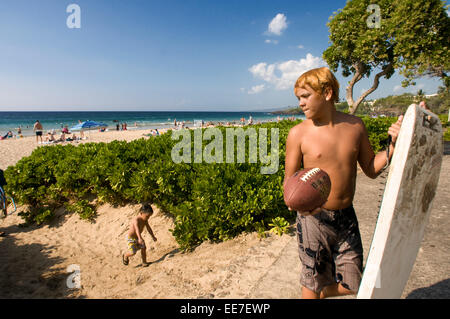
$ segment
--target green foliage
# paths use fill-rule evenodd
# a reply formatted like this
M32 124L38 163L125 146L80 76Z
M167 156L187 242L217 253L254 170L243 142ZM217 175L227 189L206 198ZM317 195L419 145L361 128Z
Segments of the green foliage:
M95 208L93 205L89 204L89 200L80 200L72 204L66 204L65 206L66 210L70 212L79 214L82 220L83 219L88 220L92 220L94 219L96 214L95 212Z
M446 129L443 136L444 141L450 141L450 130L448 129Z
M368 132L369 140L375 153L376 153L385 148L387 144L388 136L387 132L389 128L393 123L397 121L398 118L390 117L373 118L365 116L361 117L365 125Z
M269 223L269 226L271 226L270 232L272 232L277 234L280 236L285 233L288 233L289 223L282 217L277 217L273 219L272 218L272 223Z
M8 183L6 191L14 197L17 203L29 205L30 209L20 215L29 223L42 223L52 218L54 211L59 207L65 207L67 211L79 214L81 218L91 220L95 218L95 205L90 204L94 198L97 204L106 202L119 205L149 201L174 216L174 228L172 232L182 249L188 249L204 241L221 241L229 239L243 232L257 231L262 237L267 229L279 235L287 231L288 221L295 217L295 213L288 210L283 199L282 183L284 178L285 142L290 129L299 122L282 121L278 123L269 123L253 126L259 134L261 128L266 128L269 134L271 128L279 128L279 168L276 173L264 175L260 173L261 166L268 166L259 161L253 164L248 161L248 146L246 150L246 161L242 163L174 163L171 157L172 147L180 141L171 139L171 131L156 138L135 140L131 142L117 141L109 143L88 143L77 146L69 145L48 146L37 148L30 156L22 158L15 166L11 166L4 172ZM387 128L395 119L374 119L362 118L369 132L369 138L375 150L381 149L383 139L387 138ZM194 141L194 131L190 130L192 148ZM270 153L271 138L270 133L268 147ZM225 128L220 128L225 138ZM204 146L211 141L203 141Z
M353 74L353 82L349 85L353 93L353 85L376 70L382 76L389 79L397 69L405 78L403 86L414 84L413 80L419 76L426 75L441 77L446 84L450 80L445 74L450 68L450 27L449 29L450 19L447 15L445 3L438 0L405 0L401 1L389 0L352 0L347 2L344 8L340 9L331 16L328 24L331 44L323 53L323 57L333 71L337 71L338 67L342 67L342 74L347 77ZM370 3L380 6L381 24L379 28L369 28L367 21L372 12L367 10ZM352 108L351 113L356 112L357 106L352 97L348 102Z

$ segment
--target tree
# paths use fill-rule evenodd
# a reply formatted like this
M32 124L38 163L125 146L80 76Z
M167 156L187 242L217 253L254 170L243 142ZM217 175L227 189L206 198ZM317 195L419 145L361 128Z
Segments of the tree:
M425 93L422 89L419 89L416 94L416 97L417 101L422 101L424 99Z
M447 74L450 69L450 19L447 15L445 2L438 0L404 0L400 1L392 0L350 0L343 9L340 9L331 16L327 24L330 32L330 45L323 53L323 57L335 73L340 65L344 77L352 76L346 89L346 98L351 115L355 113L360 103L370 94L378 88L380 78L384 77L388 79L397 71L406 78L401 86L415 85L414 80L421 76L436 76L441 77L445 84L450 80ZM365 77L369 77L376 70L372 87L366 91L355 101L353 97L353 90L356 83Z

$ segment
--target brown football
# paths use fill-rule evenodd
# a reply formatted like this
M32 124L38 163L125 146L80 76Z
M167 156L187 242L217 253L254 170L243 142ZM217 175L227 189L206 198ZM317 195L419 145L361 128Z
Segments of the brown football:
M301 211L310 211L321 206L326 202L331 190L331 182L327 173L319 168L306 168L295 173L295 174L288 178L284 186L284 200L287 206L294 210Z

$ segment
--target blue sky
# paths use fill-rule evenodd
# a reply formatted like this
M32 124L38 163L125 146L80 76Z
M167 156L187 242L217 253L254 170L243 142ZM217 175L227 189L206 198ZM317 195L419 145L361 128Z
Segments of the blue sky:
M50 111L54 110L75 111L79 110L146 111L239 111L277 108L297 104L292 88L297 77L307 69L324 65L321 59L322 53L328 46L328 30L326 23L334 11L345 6L345 0L328 1L238 0L185 0L181 1L95 0L1 0L0 5L0 111ZM400 88L401 77L396 75L390 80L382 79L379 87L368 99L406 92L416 92L420 87L428 94L435 93L440 83L437 79L419 79L416 86L405 89ZM66 21L70 14L65 11L72 2L80 6L81 12L81 28L68 29ZM361 81L355 88L355 97L371 86L371 79ZM341 85L341 97L350 78L343 78L339 71L335 73Z

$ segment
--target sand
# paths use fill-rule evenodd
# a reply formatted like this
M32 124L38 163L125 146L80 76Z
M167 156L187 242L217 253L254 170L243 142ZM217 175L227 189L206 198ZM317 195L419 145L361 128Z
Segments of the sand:
M52 146L50 145L39 144L34 136L28 136L28 137L0 140L0 169L5 170L9 165L13 165L24 156L29 156L35 148L45 146ZM91 132L85 132L86 139L78 141L59 143L56 145L63 145L70 144L74 145L91 142L108 142L116 140L130 141L141 138L151 138L143 135L151 133L151 129L145 130L131 129L124 131L115 131L113 130L104 132L100 132L92 130ZM163 133L167 131L167 129L163 129L158 132ZM77 131L76 134L79 138L80 135ZM60 136L55 135L55 139ZM45 141L45 136L43 136L43 137Z
M262 239L255 233L243 234L231 240L221 243L206 242L189 252L181 252L170 231L173 227L173 220L154 207L155 213L149 221L158 241L153 242L149 233L143 233L148 249L148 260L153 263L147 268L140 267L140 254L132 258L128 266L122 265L121 254L126 248L125 236L130 219L136 214L137 206L113 207L106 203L99 208L96 220L92 223L81 220L77 215L66 213L62 208L56 212L57 217L50 223L42 226L20 227L22 221L18 214L23 208L19 207L17 212L0 222L0 231L6 232L7 236L0 239L0 298L297 298L301 296L299 281L300 262L298 257L294 226L291 233L280 236L269 233ZM450 198L447 193L450 181L450 156L445 155L440 180L429 224L413 270L402 298L450 298L450 239L448 235ZM377 217L379 199L382 192L379 180L372 180L359 173L354 205L358 215L366 260ZM0 141L0 168L4 169L30 153L38 146L33 137L16 140ZM113 131L104 133L92 132L90 142L106 142L117 139L129 141L140 137L149 131L132 131L120 132ZM68 288L67 280L71 274L66 269L74 264L80 270L81 288Z

